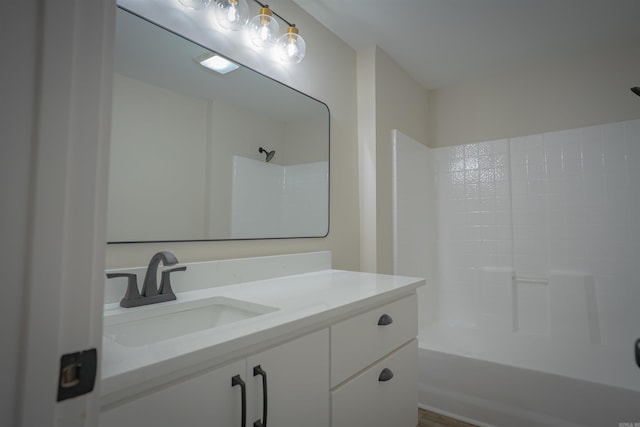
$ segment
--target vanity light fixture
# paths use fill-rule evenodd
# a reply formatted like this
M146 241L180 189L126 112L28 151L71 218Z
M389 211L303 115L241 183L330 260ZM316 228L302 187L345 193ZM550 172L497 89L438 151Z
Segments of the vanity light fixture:
M245 0L216 0L216 17L220 25L227 30L238 31L242 29L248 21L249 15L249 8Z
M279 25L268 5L265 5L265 7L261 7L259 14L252 18L249 24L249 35L252 43L258 47L268 47L274 45L277 40L279 32Z
M300 63L304 57L306 52L306 44L303 38L299 34L299 32L295 25L290 25L286 33L279 37L277 45L278 53L281 60L288 63Z
M206 53L193 59L202 66L206 68L214 71L220 74L225 74L235 70L239 68L239 65L221 56L210 53Z
M218 22L225 29L235 31L247 28L251 42L256 46L263 49L276 48L277 58L286 63L301 63L306 53L306 44L297 27L288 21L264 4L257 0L252 0L260 6L259 14L248 21L249 9L246 0L177 0L184 6L193 9L202 9L208 6L211 1L215 2L215 12ZM288 25L286 33L279 36L279 25L276 17Z

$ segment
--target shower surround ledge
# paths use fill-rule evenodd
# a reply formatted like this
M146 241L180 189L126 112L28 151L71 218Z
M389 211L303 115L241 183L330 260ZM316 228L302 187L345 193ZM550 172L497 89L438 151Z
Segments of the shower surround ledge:
M101 376L101 406L107 407L144 392L205 370L330 326L353 316L415 294L415 290L426 282L419 278L344 271L331 269L331 252L312 253L193 263L187 263L187 271L176 276L172 286L178 298L177 303L214 297L224 297L277 308L277 311L227 325L141 346L126 347L104 337ZM116 301L105 304L105 314L132 309L121 309ZM144 267L119 270L144 274ZM107 283L107 292L112 293L110 287L121 283ZM116 295L124 295L124 283ZM111 295L106 300L113 300L115 296Z

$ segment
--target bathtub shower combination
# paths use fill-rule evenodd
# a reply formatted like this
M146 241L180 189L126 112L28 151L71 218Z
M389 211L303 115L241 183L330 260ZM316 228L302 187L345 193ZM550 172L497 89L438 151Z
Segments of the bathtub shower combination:
M502 140L431 149L394 130L394 273L426 277L428 285L420 292L420 376L419 399L420 405L488 425L616 426L620 423L640 423L640 370L634 359L634 344L640 333L640 169L640 120L631 121Z

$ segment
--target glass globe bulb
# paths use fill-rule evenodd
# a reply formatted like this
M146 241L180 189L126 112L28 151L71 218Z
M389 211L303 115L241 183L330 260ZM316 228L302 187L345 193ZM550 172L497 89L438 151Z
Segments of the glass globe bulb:
M249 9L246 0L216 0L217 5L216 12L216 17L219 23L223 28L234 31L241 30L248 20Z
M183 6L192 9L196 10L200 10L205 8L210 4L211 0L179 0L179 3Z
M290 26L286 34L279 37L277 44L278 53L281 60L287 63L300 63L304 57L306 52L306 44L303 38L299 35L296 27Z
M272 15L271 10L266 7L260 9L260 14L256 16L249 21L249 36L253 44L259 47L268 47L274 45L277 41L279 30L279 25L276 19Z

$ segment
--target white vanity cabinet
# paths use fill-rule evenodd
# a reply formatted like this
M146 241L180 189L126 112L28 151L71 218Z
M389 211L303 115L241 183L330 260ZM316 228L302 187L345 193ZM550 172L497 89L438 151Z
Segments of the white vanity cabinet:
M414 427L417 423L417 358L418 306L416 290L425 281L418 278L334 270L330 268L330 255L323 253L193 263L188 265L189 283L215 283L219 286L184 290L176 301L163 306L135 308L141 313L131 319L128 311L111 301L105 308L105 316L125 316L127 321L156 317L148 329L165 328L174 321L166 313L186 313L194 307L221 305L258 306L274 309L238 321L149 342L130 342L106 333L103 341L101 379L101 427L239 427L264 426L264 399L266 395L266 427ZM246 410L242 410L242 387L231 382L235 376L244 383ZM225 280L244 278L248 271L252 280L228 284ZM146 273L143 267L125 271L139 275ZM273 277L285 271L293 274ZM265 374L267 386L264 393Z
M231 378L237 375L246 373L246 362L241 360L216 369L185 378L160 390L151 392L138 398L133 398L127 403L105 411L100 414L100 427L144 427L209 426L213 425L228 426L240 426L241 418L241 392L239 387L232 388Z
M263 408L262 377L253 375L254 367L259 366L267 373L268 401L267 426L280 427L326 427L330 426L329 413L329 332L327 328L267 350L247 358L248 415L247 426L253 426L255 421L259 420L263 421L262 414Z
M240 427L242 423L242 391L240 385L232 385L232 377L239 376L246 386L246 426L253 426L255 421L264 422L263 375L254 375L254 368L258 367L266 374L267 388L267 426L293 426L329 427L329 335L327 329L323 329L220 367L192 375L102 412L100 418L100 427L173 427L177 426L194 427L206 426L227 427Z
M331 326L331 379L332 427L376 426L413 427L417 424L417 342L416 338L418 325L417 316L417 298L414 294L347 319Z

